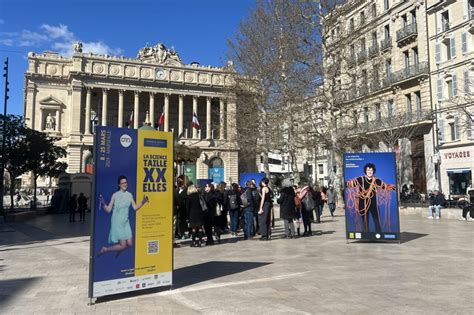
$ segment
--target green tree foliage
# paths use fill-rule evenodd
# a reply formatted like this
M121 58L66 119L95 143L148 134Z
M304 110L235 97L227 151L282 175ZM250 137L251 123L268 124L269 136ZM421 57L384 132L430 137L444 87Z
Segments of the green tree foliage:
M59 160L65 157L66 153L65 149L55 145L57 138L50 137L45 133L34 130L26 126L22 117L14 115L6 115L5 143L4 154L1 158L6 171L10 174L10 199L11 209L13 206L14 193L16 189L15 184L15 178L23 174L32 171L34 179L34 199L36 202L36 181L39 176L47 176L56 177L67 168L67 164ZM0 115L0 119L3 119L3 115Z

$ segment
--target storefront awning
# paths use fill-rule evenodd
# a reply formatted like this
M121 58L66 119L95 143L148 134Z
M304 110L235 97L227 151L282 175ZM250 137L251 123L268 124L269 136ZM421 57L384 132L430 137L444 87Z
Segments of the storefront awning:
M471 172L471 169L448 169L447 172L448 174L459 173L467 173Z

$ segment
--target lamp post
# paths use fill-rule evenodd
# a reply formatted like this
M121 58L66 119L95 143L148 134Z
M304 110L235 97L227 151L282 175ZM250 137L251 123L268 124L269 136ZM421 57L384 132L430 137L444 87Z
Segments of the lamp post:
M3 114L2 129L2 137L1 158L0 181L0 194L1 206L0 210L4 215L6 219L5 212L3 205L4 189L4 173L5 167L4 163L5 157L4 159L5 153L5 145L6 125L7 103L9 97L8 96L9 89L8 86L9 85L8 78L8 57L5 62L4 70L5 72L3 76L5 77L4 108ZM15 179L10 179L13 180Z

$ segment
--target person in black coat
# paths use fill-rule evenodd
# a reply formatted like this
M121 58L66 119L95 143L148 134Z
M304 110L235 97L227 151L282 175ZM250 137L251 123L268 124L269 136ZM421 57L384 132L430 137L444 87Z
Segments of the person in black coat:
M87 199L82 192L81 192L77 200L78 204L78 208L80 216L80 220L81 222L85 222L85 213L87 209Z
M221 236L218 219L219 221L216 211L218 204L219 194L217 193L213 184L206 184L203 196L209 210L204 213L204 227L207 239L206 240L206 245L214 245L213 234L213 227L217 238L217 241L220 242L220 234Z
M312 192L313 199L315 202L315 206L316 206L315 210L316 214L316 221L313 223L321 223L321 219L320 221L321 216L322 210L321 210L324 203L324 202L321 195L320 188L319 186L314 186L314 188Z
M177 177L176 183L177 185L174 194L174 213L176 225L175 233L175 237L180 238L185 238L188 231L188 218L186 205L187 189L187 178L184 174Z
M284 229L285 237L290 238L295 237L295 229L293 221L297 214L296 210L295 201L294 201L296 194L293 188L289 179L285 179L282 183L283 187L281 191L280 190L280 195L277 201L280 206L280 216L284 221Z
M70 214L69 218L69 222L75 222L75 214L77 210L78 205L77 200L77 195L75 194L73 194L70 199L69 202L69 214Z
M202 236L201 229L204 222L204 217L202 207L201 207L199 191L195 185L190 185L187 190L186 208L189 220L189 225L192 235L192 247L196 246L200 247L202 243Z

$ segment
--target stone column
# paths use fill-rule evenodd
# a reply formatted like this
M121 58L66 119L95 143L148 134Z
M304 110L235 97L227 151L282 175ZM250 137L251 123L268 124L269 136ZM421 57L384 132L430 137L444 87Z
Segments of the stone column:
M220 121L219 138L222 140L224 140L225 124L224 126L225 118L225 104L223 99L221 97L220 102Z
M60 120L60 109L57 109L55 112L55 129L54 127L55 132L59 132Z
M165 132L169 131L169 98L170 94L166 93L164 95L164 130Z
M193 118L195 113L197 117L197 106L198 96L193 96ZM192 135L193 139L196 139L198 135L197 130L196 128L192 128Z
M118 91L119 95L118 108L118 125L116 125L120 128L123 127L123 122L124 118L123 116L124 98L124 90L120 89Z
M86 87L86 106L85 115L84 134L87 135L91 135L91 130L90 125L91 119L91 89L90 87Z
M36 130L43 130L43 121L41 120L39 121L39 125L35 125L35 106L36 100L35 102L36 94L36 85L33 83L29 81L26 86L26 95L25 118L29 118L30 119L25 119L25 124L29 127Z
M103 94L102 97L102 114L101 125L103 126L107 126L107 112L108 94L108 89L104 89L106 88L102 89Z
M43 116L44 116L43 114L44 110L40 108L39 113L39 117L40 127L39 125L40 129L38 130L43 131L46 129L45 126L44 124L43 126Z
M182 136L183 130L183 125L184 107L184 95L179 95L179 105L178 130L178 137L181 136Z
M236 141L237 137L236 118L236 103L235 99L229 99L227 102L227 140L234 141Z
M149 118L152 126L154 126L155 122L154 108L155 106L155 94L154 92L150 92L149 95Z
M134 91L134 103L133 122L133 127L134 129L138 129L139 125L139 91Z
M80 122L82 103L82 83L73 79L70 99L71 105L69 108L70 130L70 135L72 136L76 135L80 136Z
M211 139L212 135L211 134L211 97L207 97L206 100L206 139Z

